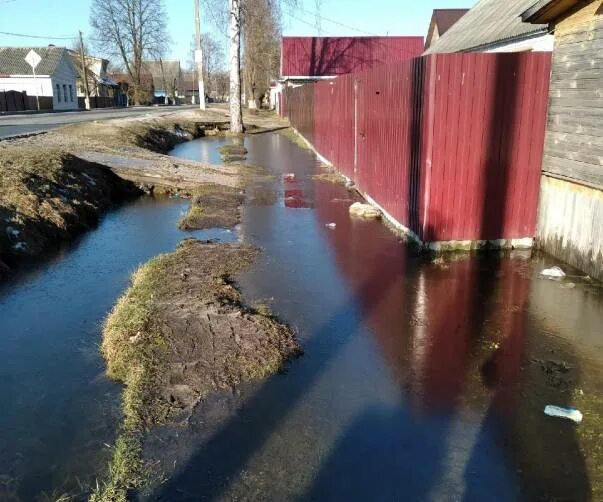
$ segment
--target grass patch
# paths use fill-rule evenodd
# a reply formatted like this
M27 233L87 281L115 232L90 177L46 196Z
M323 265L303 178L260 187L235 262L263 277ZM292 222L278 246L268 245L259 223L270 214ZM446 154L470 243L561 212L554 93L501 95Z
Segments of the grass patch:
M0 145L0 261L10 265L20 259L37 257L58 241L67 239L76 233L96 224L101 212L120 200L138 193L132 184L124 181L103 167L79 158L60 149ZM6 268L0 264L0 274Z
M91 498L93 502L126 501L128 490L143 486L147 480L147 474L142 458L142 435L151 425L161 422L168 411L161 401L158 393L165 370L164 358L166 343L159 329L154 328L154 303L156 298L161 296L165 286L164 273L169 268L173 258L169 255L162 255L153 259L135 272L130 289L118 301L105 323L103 331L102 353L107 365L107 376L126 385L122 399L123 421L122 427L114 446L114 452L107 479L96 489Z
M126 501L129 492L143 487L151 478L142 456L145 433L154 425L165 422L190 410L211 391L234 387L241 381L265 377L280 371L288 357L300 353L291 331L281 324L265 310L246 307L231 279L232 274L239 272L251 263L259 251L251 246L204 243L193 239L187 239L180 244L175 252L157 257L141 267L132 277L131 287L119 300L106 320L103 331L102 353L106 362L108 376L125 384L122 400L123 422L115 446L107 478L95 491L91 501Z
M226 228L234 226L240 222L240 214L239 207L245 198L239 189L222 185L210 184L204 184L194 190L190 208L187 214L179 221L178 226L183 230L197 230L211 228Z
M278 131L278 135L279 134L285 137L294 143L301 148L308 150L312 150L309 145L293 128L287 128Z
M340 174L334 170L330 170L325 172L312 175L312 179L316 181L332 183L337 184L346 185L346 179Z

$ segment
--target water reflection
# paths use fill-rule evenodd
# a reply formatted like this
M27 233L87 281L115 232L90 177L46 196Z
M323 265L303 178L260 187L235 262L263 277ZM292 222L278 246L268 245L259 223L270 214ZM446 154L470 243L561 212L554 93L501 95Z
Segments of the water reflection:
M538 351L552 346L531 311L535 262L526 254L467 256L433 262L416 254L380 223L350 219L347 206L356 198L343 187L310 179L317 166L313 156L277 135L261 135L246 139L250 162L267 168L275 177L247 190L251 193L278 193L273 204L252 204L245 207L242 231L247 241L261 246L265 251L252 270L240 279L247 299L272 298L274 310L297 329L306 353L286 372L263 383L246 385L236 394L220 393L201 406L187 431L162 429L147 445L169 471L170 462L178 463L169 482L150 497L165 500L229 500L241 498L283 500L512 500L575 495L588 500L590 483L574 429L542 417L542 397L564 401L553 389L544 389L540 372L530 361ZM565 452L573 466L563 478L554 459ZM586 329L595 332L602 317L594 315ZM545 445L540 432L545 429L547 458L534 452ZM574 353L566 347L558 355L571 361ZM556 443L549 434L553 431L562 439ZM315 211L298 211L307 205Z

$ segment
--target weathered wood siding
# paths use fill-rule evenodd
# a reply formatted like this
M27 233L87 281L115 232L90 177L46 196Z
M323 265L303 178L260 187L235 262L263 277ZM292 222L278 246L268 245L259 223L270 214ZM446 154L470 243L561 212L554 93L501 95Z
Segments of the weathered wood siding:
M537 236L540 247L549 253L585 271L590 275L603 280L603 0L596 0L557 21L555 28L555 39L546 137L545 144Z
M554 256L561 259L586 272L592 277L603 280L603 191L543 175L541 183L540 204L538 223L538 241L542 248Z
M543 167L543 172L587 183L603 189L603 0L596 0L556 24L555 29L555 47L553 58L549 110Z

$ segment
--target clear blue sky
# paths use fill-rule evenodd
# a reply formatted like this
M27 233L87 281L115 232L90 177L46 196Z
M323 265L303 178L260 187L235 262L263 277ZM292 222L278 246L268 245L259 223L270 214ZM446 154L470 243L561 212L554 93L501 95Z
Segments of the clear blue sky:
M322 35L360 35L364 34L387 35L426 35L433 8L452 8L471 7L477 0L322 0ZM91 0L0 0L0 32L6 32L57 37L74 37L80 29L90 35L89 17ZM172 41L171 57L180 59L186 65L193 29L193 0L165 0L168 13L168 28ZM303 0L299 9L293 10L283 7L283 31L285 35L316 35L315 0ZM0 34L0 46L28 46L53 44L58 45L70 45L70 40L50 39L31 39ZM204 0L202 0L202 15L206 21L202 29L211 31L219 39L225 42L225 36L217 31L207 20Z

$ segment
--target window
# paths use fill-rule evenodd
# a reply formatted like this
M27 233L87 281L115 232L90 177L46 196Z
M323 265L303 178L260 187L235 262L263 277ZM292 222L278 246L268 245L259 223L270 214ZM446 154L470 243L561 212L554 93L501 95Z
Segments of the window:
M60 104L61 100L60 85L58 84L56 84L57 100Z
M64 101L67 102L68 102L67 92L67 88L66 84L63 84L63 93Z
M73 87L70 83L69 88L70 101L73 102L74 100L73 91Z

